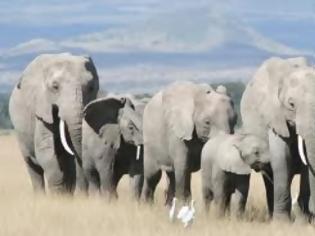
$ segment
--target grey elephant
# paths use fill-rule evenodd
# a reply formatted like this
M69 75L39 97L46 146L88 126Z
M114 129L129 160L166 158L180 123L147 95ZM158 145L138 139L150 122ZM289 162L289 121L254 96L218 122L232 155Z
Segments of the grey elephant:
M245 131L252 133L268 140L270 151L270 173L273 177L274 187L269 181L264 178L266 190L268 206L270 214L276 219L286 219L290 218L291 206L291 196L290 189L293 176L298 173L301 173L300 186L300 194L298 200L299 205L304 212L308 214L309 206L314 214L315 200L315 125L315 71L313 67L309 66L305 58L292 58L288 59L272 58L263 63L257 71L254 77L248 84L242 97L241 104L241 114ZM309 187L311 187L311 199L310 196L310 191ZM302 164L303 159L306 165Z
M209 140L203 147L201 158L202 186L203 199L205 204L206 210L208 210L211 202L214 201L216 207L216 211L219 216L223 216L227 210L230 210L231 198L234 197L234 202L236 205L236 215L241 216L245 209L248 194L251 168L257 171L264 171L265 166L269 163L269 156L270 158L268 143L263 139L251 134L247 134L237 133L232 135L230 134L221 133Z
M21 151L27 167L32 183L34 190L43 192L45 189L45 178L51 192L64 193L73 192L75 186L84 191L86 187L86 183L81 166L81 156L82 120L83 108L87 103L95 98L98 91L99 85L98 76L91 58L80 56L76 56L66 53L64 54L48 54L39 56L30 63L24 71L19 82L15 87L10 98L9 108L10 116L16 132Z
M191 173L200 170L200 160L201 150L205 142L212 136L221 130L227 133L233 133L234 126L236 122L236 114L233 108L233 103L230 97L223 93L218 93L208 85L204 84L197 84L190 82L176 82L159 92L149 101L144 110L143 123L144 147L144 183L143 196L146 201L153 201L154 191L161 177L161 171L165 170L167 174L169 181L166 203L170 204L175 194L182 204L190 198L191 192L190 185Z
M128 174L131 178L132 191L135 198L139 199L141 193L143 181L143 155L142 147L143 143L142 124L142 108L139 110L135 109L131 101L123 97L107 97L100 98L88 104L84 110L83 129L83 166L84 172L89 184L89 193L99 192L103 195L109 198L113 197L117 197L116 189L119 181L124 174Z

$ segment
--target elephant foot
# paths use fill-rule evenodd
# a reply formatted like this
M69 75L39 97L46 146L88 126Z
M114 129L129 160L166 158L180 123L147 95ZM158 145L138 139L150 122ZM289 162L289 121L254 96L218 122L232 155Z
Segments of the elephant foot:
M273 216L273 222L286 223L292 223L292 217L287 213L274 213Z

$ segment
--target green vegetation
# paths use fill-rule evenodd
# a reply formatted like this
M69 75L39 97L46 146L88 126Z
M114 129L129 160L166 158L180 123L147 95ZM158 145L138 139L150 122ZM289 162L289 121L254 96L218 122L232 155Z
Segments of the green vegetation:
M235 105L235 108L237 112L239 118L238 121L240 121L240 111L239 107L242 94L245 88L245 84L242 82L227 82L225 83L220 83L221 84L225 86L232 97ZM9 97L9 93L0 93L0 129L11 129L12 125L9 116L8 107ZM138 94L137 93L136 98L149 98L151 94L144 93L146 94ZM218 83L219 84L213 84L211 85L215 88L220 84Z
M0 129L11 129L12 127L12 125L9 117L8 106L9 98L9 94L5 93L0 93Z

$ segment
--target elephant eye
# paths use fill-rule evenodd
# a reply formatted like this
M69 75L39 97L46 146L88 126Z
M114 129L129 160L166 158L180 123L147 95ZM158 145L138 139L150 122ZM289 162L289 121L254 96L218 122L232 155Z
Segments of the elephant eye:
M291 99L288 100L288 105L291 110L295 110L295 105L293 100Z
M257 150L254 152L255 156L259 156L259 151Z
M294 109L295 108L295 104L293 102L289 102L289 106Z
M54 92L57 92L59 89L59 83L57 81L53 81L51 87Z

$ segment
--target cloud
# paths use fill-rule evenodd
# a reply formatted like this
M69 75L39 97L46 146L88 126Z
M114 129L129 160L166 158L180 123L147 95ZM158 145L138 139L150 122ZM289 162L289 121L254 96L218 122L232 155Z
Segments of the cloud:
M0 91L2 91L4 87L5 88L9 88L13 86L18 80L21 74L21 71L15 70L0 70Z
M61 47L55 42L50 40L44 39L32 39L32 40L16 45L16 46L2 52L2 57L10 57L24 55L24 54L37 53L50 52L54 51L61 50Z

